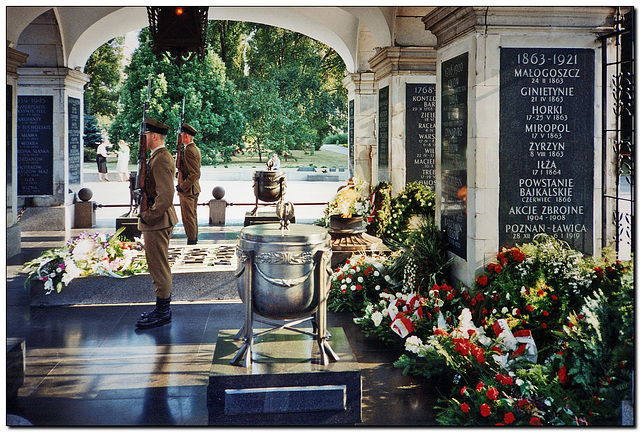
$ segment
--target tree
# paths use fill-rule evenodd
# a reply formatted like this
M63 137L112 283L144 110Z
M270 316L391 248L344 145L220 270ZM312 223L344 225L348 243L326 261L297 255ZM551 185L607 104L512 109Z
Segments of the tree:
M251 36L248 41L246 58L250 81L261 80L272 83L263 88L275 85L280 103L287 107L281 113L288 115L288 121L295 124L288 140L282 144L285 150L289 148L299 149L304 148L310 143L319 148L324 137L337 131L343 130L346 124L346 91L341 82L345 69L345 65L335 51L322 43L295 32L253 23ZM250 113L246 113L250 123L254 121ZM280 123L284 125L287 122L283 118Z
M217 53L226 66L227 77L233 81L237 86L241 87L245 78L245 59L244 52L246 45L246 40L250 30L249 23L224 20L217 21L212 19L208 26L208 38L212 50Z
M117 107L119 86L122 79L122 66L124 37L122 36L110 40L92 53L85 66L84 73L91 75L90 82L85 85L84 100L85 112L98 117L107 117L111 118L117 114Z
M141 31L139 36L140 46L133 52L131 63L124 69L128 76L121 90L119 104L119 111L110 128L110 136L114 139L123 139L133 144L132 153L136 152L143 106L147 96L148 77L151 76L151 99L148 115L170 126L170 132L166 143L170 151L175 151L176 137L183 98L185 99L185 121L200 132L196 138L203 157L203 164L216 164L218 152L227 162L232 152L241 145L245 120L236 103L235 86L226 77L224 64L216 53L209 51L202 62L194 60L184 65L179 69L166 59L158 60L152 53L149 45L150 33L148 28Z

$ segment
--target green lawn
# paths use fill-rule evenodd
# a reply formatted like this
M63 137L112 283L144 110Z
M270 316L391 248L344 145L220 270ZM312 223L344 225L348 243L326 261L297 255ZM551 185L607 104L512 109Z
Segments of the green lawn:
M314 166L317 168L348 168L348 162L347 155L327 150L315 151L313 155L304 152L303 150L294 150L289 152L293 155L289 159L281 158L281 168L295 168L305 166ZM224 162L217 165L216 169L235 168L261 168L266 166L266 163L270 156L270 153L264 153L260 163L258 156L246 154L232 157L232 162L225 164ZM107 165L109 173L115 173L116 161L116 157L109 157ZM85 161L85 169L91 170L96 169L96 161ZM130 164L130 169L135 170L135 164Z
M348 159L346 155L326 150L315 151L313 155L306 153L302 150L293 150L289 152L293 155L286 160L281 156L281 168L295 168L303 166L314 166L318 168L348 168ZM257 168L265 165L271 153L263 154L261 163L258 156L246 154L232 157L232 163L221 163L218 168L224 169L226 164L230 168L238 168L242 167Z

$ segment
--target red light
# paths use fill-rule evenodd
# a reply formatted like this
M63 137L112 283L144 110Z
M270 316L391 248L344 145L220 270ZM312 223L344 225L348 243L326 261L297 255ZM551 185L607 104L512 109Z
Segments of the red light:
M175 11L176 15L182 15L184 11L182 7L177 7Z

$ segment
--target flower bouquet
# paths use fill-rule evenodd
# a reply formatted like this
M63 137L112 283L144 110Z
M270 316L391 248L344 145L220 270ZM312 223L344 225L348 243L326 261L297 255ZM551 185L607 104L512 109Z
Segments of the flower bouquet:
M361 311L365 306L378 296L378 293L386 291L395 284L387 273L384 264L387 258L380 256L353 255L345 264L333 273L330 280L331 284L328 299L328 308L334 312L351 311Z
M337 216L344 219L355 218L353 217L362 218L366 224L366 217L370 214L371 205L367 183L363 181L359 181L355 178L351 178L346 185L340 188L335 196L328 204L324 211L324 215L317 223L322 226L329 227L331 223L331 216Z
M102 275L119 278L125 277L147 271L146 262L142 256L136 256L134 248L128 243L118 238L124 229L124 226L114 234L95 233L91 234L84 232L78 236L67 241L63 247L56 248L45 251L37 258L25 263L23 270L31 270L26 280L25 285L32 280L43 281L46 294L51 294L54 290L58 293L75 278L96 275Z

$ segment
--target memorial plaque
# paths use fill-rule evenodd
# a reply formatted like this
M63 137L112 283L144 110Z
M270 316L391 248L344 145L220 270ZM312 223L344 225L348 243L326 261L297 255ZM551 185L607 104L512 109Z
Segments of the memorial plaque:
M388 179L389 144L389 87L387 86L380 89L378 95L378 162L379 178L385 181L389 180Z
M53 118L53 96L18 96L17 138L18 142L18 196L29 196L53 195L53 132L52 128Z
M500 247L530 242L536 234L544 233L567 242L570 246L588 254L593 253L594 126L594 51L590 49L570 49L502 48L500 56L500 180L499 235Z
M12 132L12 123L13 101L13 85L6 85L6 132L6 180L8 188L12 183L12 166L13 162L12 157L12 145L13 141Z
M435 191L435 128L436 106L436 93L435 84L406 84L406 102L405 106L406 118L406 123L405 127L406 135L405 147L406 151L406 182L419 182Z
M81 176L81 126L80 121L81 117L80 106L80 99L69 97L68 100L68 158L69 180L69 184L80 184Z
M351 177L353 177L354 157L354 140L355 136L354 133L355 119L354 104L354 100L349 100L348 105L348 160L348 169Z
M464 259L467 255L467 135L468 53L463 54L441 64L441 111L442 133L441 140L442 150L441 154L442 176L442 210L441 219L449 251Z

